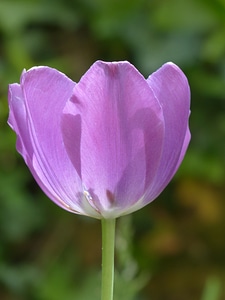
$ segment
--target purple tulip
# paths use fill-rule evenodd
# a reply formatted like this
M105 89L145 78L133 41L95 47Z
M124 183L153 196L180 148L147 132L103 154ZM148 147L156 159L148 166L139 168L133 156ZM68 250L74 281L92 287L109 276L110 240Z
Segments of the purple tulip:
M115 218L136 211L154 200L164 189L176 172L184 156L189 143L190 137L188 122L190 111L190 92L187 79L180 69L172 63L167 63L146 79L129 62L117 62L109 63L97 61L84 75L77 84L57 70L47 67L35 67L22 73L20 85L16 83L9 86L9 101L10 111L8 123L17 135L17 149L24 159L35 179L42 189L55 203L68 211L97 218Z

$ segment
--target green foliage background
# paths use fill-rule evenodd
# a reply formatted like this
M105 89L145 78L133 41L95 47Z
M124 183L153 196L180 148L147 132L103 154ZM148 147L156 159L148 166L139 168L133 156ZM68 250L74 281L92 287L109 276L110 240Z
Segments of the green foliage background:
M15 151L15 136L6 123L8 114L7 89L9 83L18 82L22 70L37 65L47 65L57 68L77 81L95 60L130 60L146 77L167 61L172 61L180 66L189 78L192 94L192 113L190 122L192 140L184 162L175 178L158 199L140 211L118 220L117 241L115 299L132 300L190 300L225 300L225 203L224 199L225 165L225 0L56 0L0 0L0 300L24 300L99 299L100 292L101 252L101 233L99 221L70 214L60 209L44 196L32 178L22 159Z

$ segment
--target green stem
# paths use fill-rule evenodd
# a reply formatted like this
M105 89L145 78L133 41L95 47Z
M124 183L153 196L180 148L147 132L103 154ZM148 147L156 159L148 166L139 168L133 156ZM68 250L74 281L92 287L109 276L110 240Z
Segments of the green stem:
M116 220L114 219L102 219L102 289L101 300L113 300L113 296L114 276L114 258L115 236L115 226Z

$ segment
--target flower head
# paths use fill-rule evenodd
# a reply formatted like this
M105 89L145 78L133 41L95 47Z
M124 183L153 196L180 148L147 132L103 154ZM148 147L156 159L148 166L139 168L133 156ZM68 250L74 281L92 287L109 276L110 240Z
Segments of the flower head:
M37 182L50 199L63 208L72 212L97 218L115 218L137 210L154 200L162 191L170 181L177 170L183 158L189 143L190 137L188 122L190 111L190 91L186 77L180 69L172 63L167 63L146 79L141 75L135 67L126 61L109 63L97 60L84 75L77 84L57 70L47 67L34 67L22 73L20 84L14 83L9 86L9 102L10 112L8 122L17 135L17 150L23 157L27 165Z

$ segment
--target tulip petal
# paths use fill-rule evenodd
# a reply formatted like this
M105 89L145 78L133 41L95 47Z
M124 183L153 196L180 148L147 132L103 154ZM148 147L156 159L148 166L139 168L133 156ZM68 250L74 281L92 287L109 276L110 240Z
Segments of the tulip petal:
M80 178L70 161L65 150L60 129L60 123L62 110L66 102L72 93L75 83L56 70L46 67L35 67L22 74L21 81L21 85L12 85L10 88L10 111L9 122L17 133L18 139L17 145L18 150L23 156L34 177L41 187L50 198L65 209L73 211L77 213L88 214L96 216L98 214L91 206L85 211L80 204L82 200L83 196L82 186Z
M26 110L23 99L23 94L21 88L19 84L13 84L9 85L9 92L8 96L9 100L9 106L10 110L9 114L8 123L13 130L17 133L17 143L16 147L18 152L23 156L26 163L30 160L32 156L33 150L32 146L30 142L28 129L27 125Z
M104 217L116 217L116 211L121 215L126 209L132 205L140 198L151 181L155 177L160 161L164 136L164 124L161 106L143 76L128 62L112 63L106 63L99 61L92 66L75 87L73 95L66 105L62 119L62 129L65 145L70 159L80 176L94 204L101 212ZM76 158L79 138L76 141L77 120L79 115L81 120L80 161ZM71 136L70 141L67 136ZM70 135L74 132L73 137Z
M155 199L167 185L177 170L184 156L190 140L190 132L188 126L188 121L190 113L190 91L187 79L181 70L177 66L172 63L166 63L147 79L148 83L156 97L162 106L165 123L165 138L163 147L163 151L159 168L153 184L146 194L145 200L147 204L150 199Z

